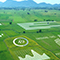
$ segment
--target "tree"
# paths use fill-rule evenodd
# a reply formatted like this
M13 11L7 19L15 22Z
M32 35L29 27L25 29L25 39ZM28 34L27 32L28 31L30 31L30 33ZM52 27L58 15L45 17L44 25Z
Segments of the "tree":
M25 33L25 31L22 32Z
M37 21L37 19L36 19L33 21Z
M37 33L39 33L38 30Z
M8 24L12 24L12 22L11 22Z
M1 32L1 28L0 30Z
M46 23L49 24L49 22Z
M49 12L47 11L45 10L45 12Z
M31 15L29 14L31 13L27 12L28 15Z
M56 13L53 14L56 15Z
M22 10L25 11L25 9Z
M45 19L44 20L45 22Z
M51 21L54 22L54 20Z
M41 32L41 29L38 31Z
M5 14L5 11L4 12Z

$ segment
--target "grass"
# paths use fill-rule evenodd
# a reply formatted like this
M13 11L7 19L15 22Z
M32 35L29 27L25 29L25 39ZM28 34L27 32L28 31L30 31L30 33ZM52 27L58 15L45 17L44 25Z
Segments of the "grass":
M28 39L29 43L26 47L22 47L21 49L20 47L17 47L12 43L14 38L16 38L16 37L8 38L5 40L5 42L9 48L10 53L12 54L14 59L16 60L18 60L18 56L21 56L22 58L25 58L25 56L27 54L33 56L32 53L30 53L31 52L31 49L35 50L36 51L40 54L43 54L44 51L47 54L46 50L39 45L36 42L25 36L19 36L19 37L24 37L25 38ZM51 52L47 51L53 55L51 56L49 53L48 56L51 57L50 59L52 59L52 56L55 56ZM57 57L53 57L53 59L59 59ZM16 56L16 59L15 59L15 56ZM39 49L37 50L37 49ZM23 54L23 53L25 53ZM42 49L42 50L41 49ZM30 52L29 52L30 51ZM17 55L17 56L16 55Z
M5 52L1 52L0 55L0 60L13 60L13 59L9 51L3 51Z
M8 50L7 49L7 48L4 42L0 41L0 51Z
M13 44L13 39L15 39L16 37L9 38L5 40L6 43L9 48L9 50L10 50L11 54L13 54L13 57L16 57L14 55L16 54L18 56L20 55L21 57L24 58L26 54L32 55L32 53L30 53L31 52L31 49L35 49L36 48L36 49L38 48L39 49L39 47L35 45L39 45L34 41L24 36L19 36L19 37L23 37L26 38L29 41L29 44L26 47L23 47L21 48L21 47L17 47ZM40 54L42 54L42 50L40 51ZM18 57L17 57L17 59L14 58L15 60L18 60ZM15 54L13 52L15 52ZM36 47L34 48L34 47ZM19 52L17 53L17 52ZM23 53L24 53L24 54Z
M41 33L37 33L38 30L39 32L39 29L33 30L29 30L29 31L24 29L16 24L19 23L26 23L31 22L29 23L34 22L35 19L37 19L37 22L40 22L45 20L43 19L47 20L48 19L58 21L56 23L54 22L55 23L50 23L51 26L53 24L60 25L60 16L59 18L60 14L60 11L56 10L48 10L47 14L43 8L42 10L40 9L38 10L30 10L32 11L24 10L26 11L21 10L15 11L17 10L0 10L0 23L2 23L2 25L0 27L0 34L4 33L2 34L4 34L3 37L0 38L0 60L10 60L8 59L13 60L20 60L17 58L17 54L18 55L24 58L25 58L26 53L27 54L33 56L32 52L31 54L31 49L32 49L38 53L42 55L44 53L46 53L51 59L49 60L60 60L60 55L57 55L55 54L60 52L60 47L57 43L56 44L54 40L58 38L60 39L60 37L57 36L60 35L60 27L56 27L48 29L42 29L42 32ZM23 34L23 37L27 38L30 42L28 43L30 44L22 48L15 46L12 41L14 40L12 39L19 37L20 35L20 38ZM44 39L36 40L38 39L35 39L41 37L48 37L48 39ZM10 26L9 22L11 22L13 20L12 24ZM55 38L51 38L50 36L55 36ZM30 14L29 16L27 13L28 11ZM24 30L26 33L23 33ZM56 13L56 15L53 14ZM36 24L35 22L34 24Z

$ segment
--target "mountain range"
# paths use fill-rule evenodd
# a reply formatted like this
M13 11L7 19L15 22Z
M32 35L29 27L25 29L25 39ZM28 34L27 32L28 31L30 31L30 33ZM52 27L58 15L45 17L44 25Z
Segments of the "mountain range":
M48 4L44 2L37 4L35 1L31 0L19 1L20 2L12 0L8 0L6 1L3 3L4 2L0 2L0 7L59 7L60 9L60 4L53 4L55 5Z

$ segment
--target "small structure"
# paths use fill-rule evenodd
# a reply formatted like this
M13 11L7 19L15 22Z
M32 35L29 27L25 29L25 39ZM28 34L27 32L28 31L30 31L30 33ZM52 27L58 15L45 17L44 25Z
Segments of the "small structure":
M1 37L4 35L2 34L0 36Z
M49 22L46 23L49 24Z

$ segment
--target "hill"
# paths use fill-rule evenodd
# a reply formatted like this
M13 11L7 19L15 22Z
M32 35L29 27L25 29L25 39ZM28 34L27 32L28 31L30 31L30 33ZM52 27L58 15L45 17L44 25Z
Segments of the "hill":
M8 0L4 2L5 3L0 2L0 7L60 7L60 4L53 4L55 5L48 4L44 2L37 4L35 1L31 0L19 1L20 2L12 0Z

